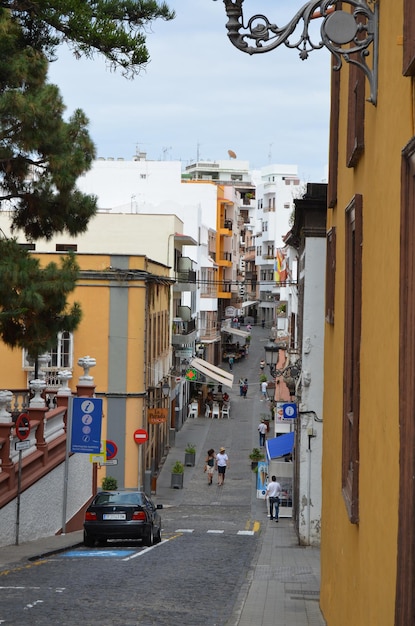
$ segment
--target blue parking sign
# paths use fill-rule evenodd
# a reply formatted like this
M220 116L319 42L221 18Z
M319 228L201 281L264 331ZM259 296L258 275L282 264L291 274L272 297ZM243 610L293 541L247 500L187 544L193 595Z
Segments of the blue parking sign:
M284 403L282 407L283 409L283 419L293 419L297 418L297 404L295 403Z
M71 440L71 452L76 453L99 453L101 449L101 433L102 411L102 399L81 397L72 399L72 417Z

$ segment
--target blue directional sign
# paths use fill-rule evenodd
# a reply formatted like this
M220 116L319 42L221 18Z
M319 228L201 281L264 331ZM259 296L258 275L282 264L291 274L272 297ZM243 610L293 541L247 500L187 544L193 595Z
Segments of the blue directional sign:
M295 403L284 403L282 407L283 409L283 419L293 419L297 418L297 404Z
M73 398L72 403L71 453L99 453L101 446L102 399L88 398Z

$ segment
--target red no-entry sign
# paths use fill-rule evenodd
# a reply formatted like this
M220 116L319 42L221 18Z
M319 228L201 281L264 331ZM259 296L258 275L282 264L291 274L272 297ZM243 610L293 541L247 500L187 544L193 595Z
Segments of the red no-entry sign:
M142 429L137 429L134 433L134 440L137 444L141 444L148 440L148 433L146 430Z

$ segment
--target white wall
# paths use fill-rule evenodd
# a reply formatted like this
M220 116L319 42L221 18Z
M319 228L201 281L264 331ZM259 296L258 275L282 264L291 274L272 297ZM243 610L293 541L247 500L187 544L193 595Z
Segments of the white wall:
M321 529L321 476L323 415L322 408L324 343L324 326L325 286L324 273L326 253L326 238L313 238L307 237L305 246L306 266L307 273L304 288L304 304L302 366L302 397L299 409L301 429L299 487L299 540L306 545L319 545ZM309 428L315 435L310 440L311 452L309 448Z
M19 533L19 544L55 534L62 528L64 481L64 462L20 495ZM71 519L89 499L92 495L92 465L87 454L73 454L69 460L68 490L66 522ZM0 546L14 545L16 538L16 513L17 499L0 509Z

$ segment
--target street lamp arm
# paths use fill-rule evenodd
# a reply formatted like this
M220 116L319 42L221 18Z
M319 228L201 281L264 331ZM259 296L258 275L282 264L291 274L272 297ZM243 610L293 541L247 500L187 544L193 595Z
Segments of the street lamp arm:
M370 89L369 101L375 105L377 100L378 24L378 0L311 0L303 6L285 26L280 27L270 22L266 16L259 14L252 16L244 25L243 10L243 0L223 0L228 20L226 26L230 41L238 49L251 55L271 51L283 44L289 48L297 49L301 60L307 60L310 52L326 47L336 58L335 71L342 67L342 59L361 68L369 81ZM318 18L323 20L320 30L321 40L313 43L309 28L311 21ZM371 68L367 63L370 45L373 49L373 58ZM343 5L349 5L349 11L342 10ZM296 36L297 28L302 21L301 25Z

